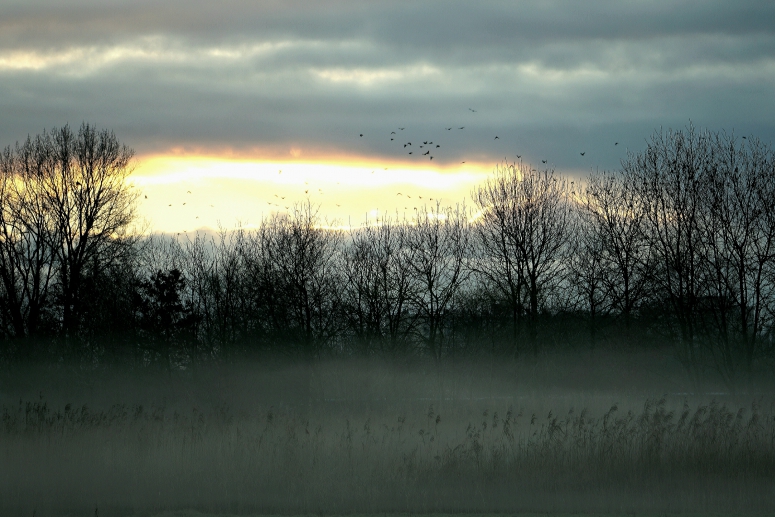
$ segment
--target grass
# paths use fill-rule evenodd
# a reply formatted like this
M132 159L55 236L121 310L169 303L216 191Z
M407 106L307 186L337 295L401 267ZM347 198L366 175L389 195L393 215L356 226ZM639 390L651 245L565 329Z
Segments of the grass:
M432 372L427 365L389 369L359 364L338 364L310 369L244 368L183 380L161 375L151 387L147 379L117 382L115 372L104 375L114 381L85 388L54 379L63 389L50 399L43 394L10 402L10 385L5 385L0 432L0 514L93 514L96 506L102 515L152 515L184 510L215 514L470 513L586 512L655 514L703 512L766 513L775 509L775 425L772 396L743 394L720 401L712 396L647 396L633 392L561 388L551 391L532 380L532 390L507 390L512 372L478 369L467 384L459 371ZM58 399L75 396L98 401L95 405L66 403ZM103 403L106 393L138 402ZM300 378L316 389L296 390ZM273 389L266 382L274 374Z

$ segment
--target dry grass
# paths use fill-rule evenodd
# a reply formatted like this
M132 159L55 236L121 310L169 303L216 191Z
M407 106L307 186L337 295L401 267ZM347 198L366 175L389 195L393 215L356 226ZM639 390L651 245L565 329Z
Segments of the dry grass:
M507 393L508 377L496 372L454 392L446 384L461 384L461 376L422 374L423 368L404 368L400 374L330 365L311 372L309 383L320 387L294 394L297 403L260 401L241 392L247 387L236 370L223 377L179 383L162 378L156 402L108 404L101 408L47 401L46 397L9 402L6 385L0 437L0 514L91 514L99 507L101 516L116 514L148 514L183 509L225 513L542 512L767 512L775 509L775 423L771 398L759 394L751 404L674 396L651 398L635 393L556 391L548 395ZM404 397L407 393L436 388L437 400ZM479 397L485 386L493 386L507 398ZM190 391L192 385L218 395L206 401ZM289 387L299 381L290 370L273 370L292 380ZM394 398L374 396L390 387ZM349 402L335 396L344 391L350 392ZM374 379L372 386L363 384L366 373ZM129 401L142 390L123 393ZM400 394L397 385L403 381L408 384ZM616 406L605 399L618 397Z

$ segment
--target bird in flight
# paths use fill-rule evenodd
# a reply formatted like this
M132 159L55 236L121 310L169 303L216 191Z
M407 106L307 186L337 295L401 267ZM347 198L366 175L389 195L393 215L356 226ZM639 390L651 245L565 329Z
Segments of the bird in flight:
M519 159L521 159L521 155L517 155L515 156Z
M393 131L389 134L397 134L395 133L397 132Z
M494 139L499 139L498 135L497 137L496 135Z
M433 156L432 156L429 157L431 161L433 158Z
M407 154L411 154L410 155L414 153L410 152Z
M546 164L547 162L547 160L542 160L542 163Z
M474 112L478 111L471 108L469 108L470 111L476 113Z
M619 143L620 142L615 142L615 146L617 146Z
M459 129L462 129L460 130L464 129L464 125L463 127L459 127Z
M580 155L583 156L585 155L585 152L581 152Z
M437 144L436 147L437 148L439 148L441 146Z
M393 138L389 139L392 141L395 139Z
M450 130L453 128L450 127L449 128L445 128L446 130Z
M406 128L399 127L401 128L397 128L400 130L404 130Z

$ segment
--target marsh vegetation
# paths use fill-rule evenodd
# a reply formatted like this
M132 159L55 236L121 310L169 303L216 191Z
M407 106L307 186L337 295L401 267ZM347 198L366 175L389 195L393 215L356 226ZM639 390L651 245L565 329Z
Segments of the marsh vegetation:
M4 514L79 514L100 508L100 515L141 514L183 509L217 513L500 512L764 512L775 508L775 395L765 381L730 394L710 381L694 393L679 364L663 354L597 354L545 356L529 363L429 361L336 360L303 365L281 361L193 369L168 375L145 371L36 369L4 377L0 437L0 502Z

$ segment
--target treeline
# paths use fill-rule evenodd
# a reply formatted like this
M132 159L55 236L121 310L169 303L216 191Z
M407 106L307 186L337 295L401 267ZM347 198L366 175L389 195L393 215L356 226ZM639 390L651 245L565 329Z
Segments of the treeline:
M689 372L712 368L728 377L772 365L775 277L775 153L759 140L693 129L655 132L642 152L628 154L619 171L593 172L582 182L571 181L550 169L537 170L523 163L504 164L472 192L472 207L424 207L409 218L382 217L349 232L327 228L310 202L266 218L259 227L184 238L143 235L133 226L138 193L129 183L133 154L110 133L85 125L76 133L66 126L4 149L0 162L0 346L6 362L39 358L96 362L120 360L173 368L190 362L266 352L317 356L331 354L419 354L431 356L490 353L515 356L536 354L551 347L672 346Z

